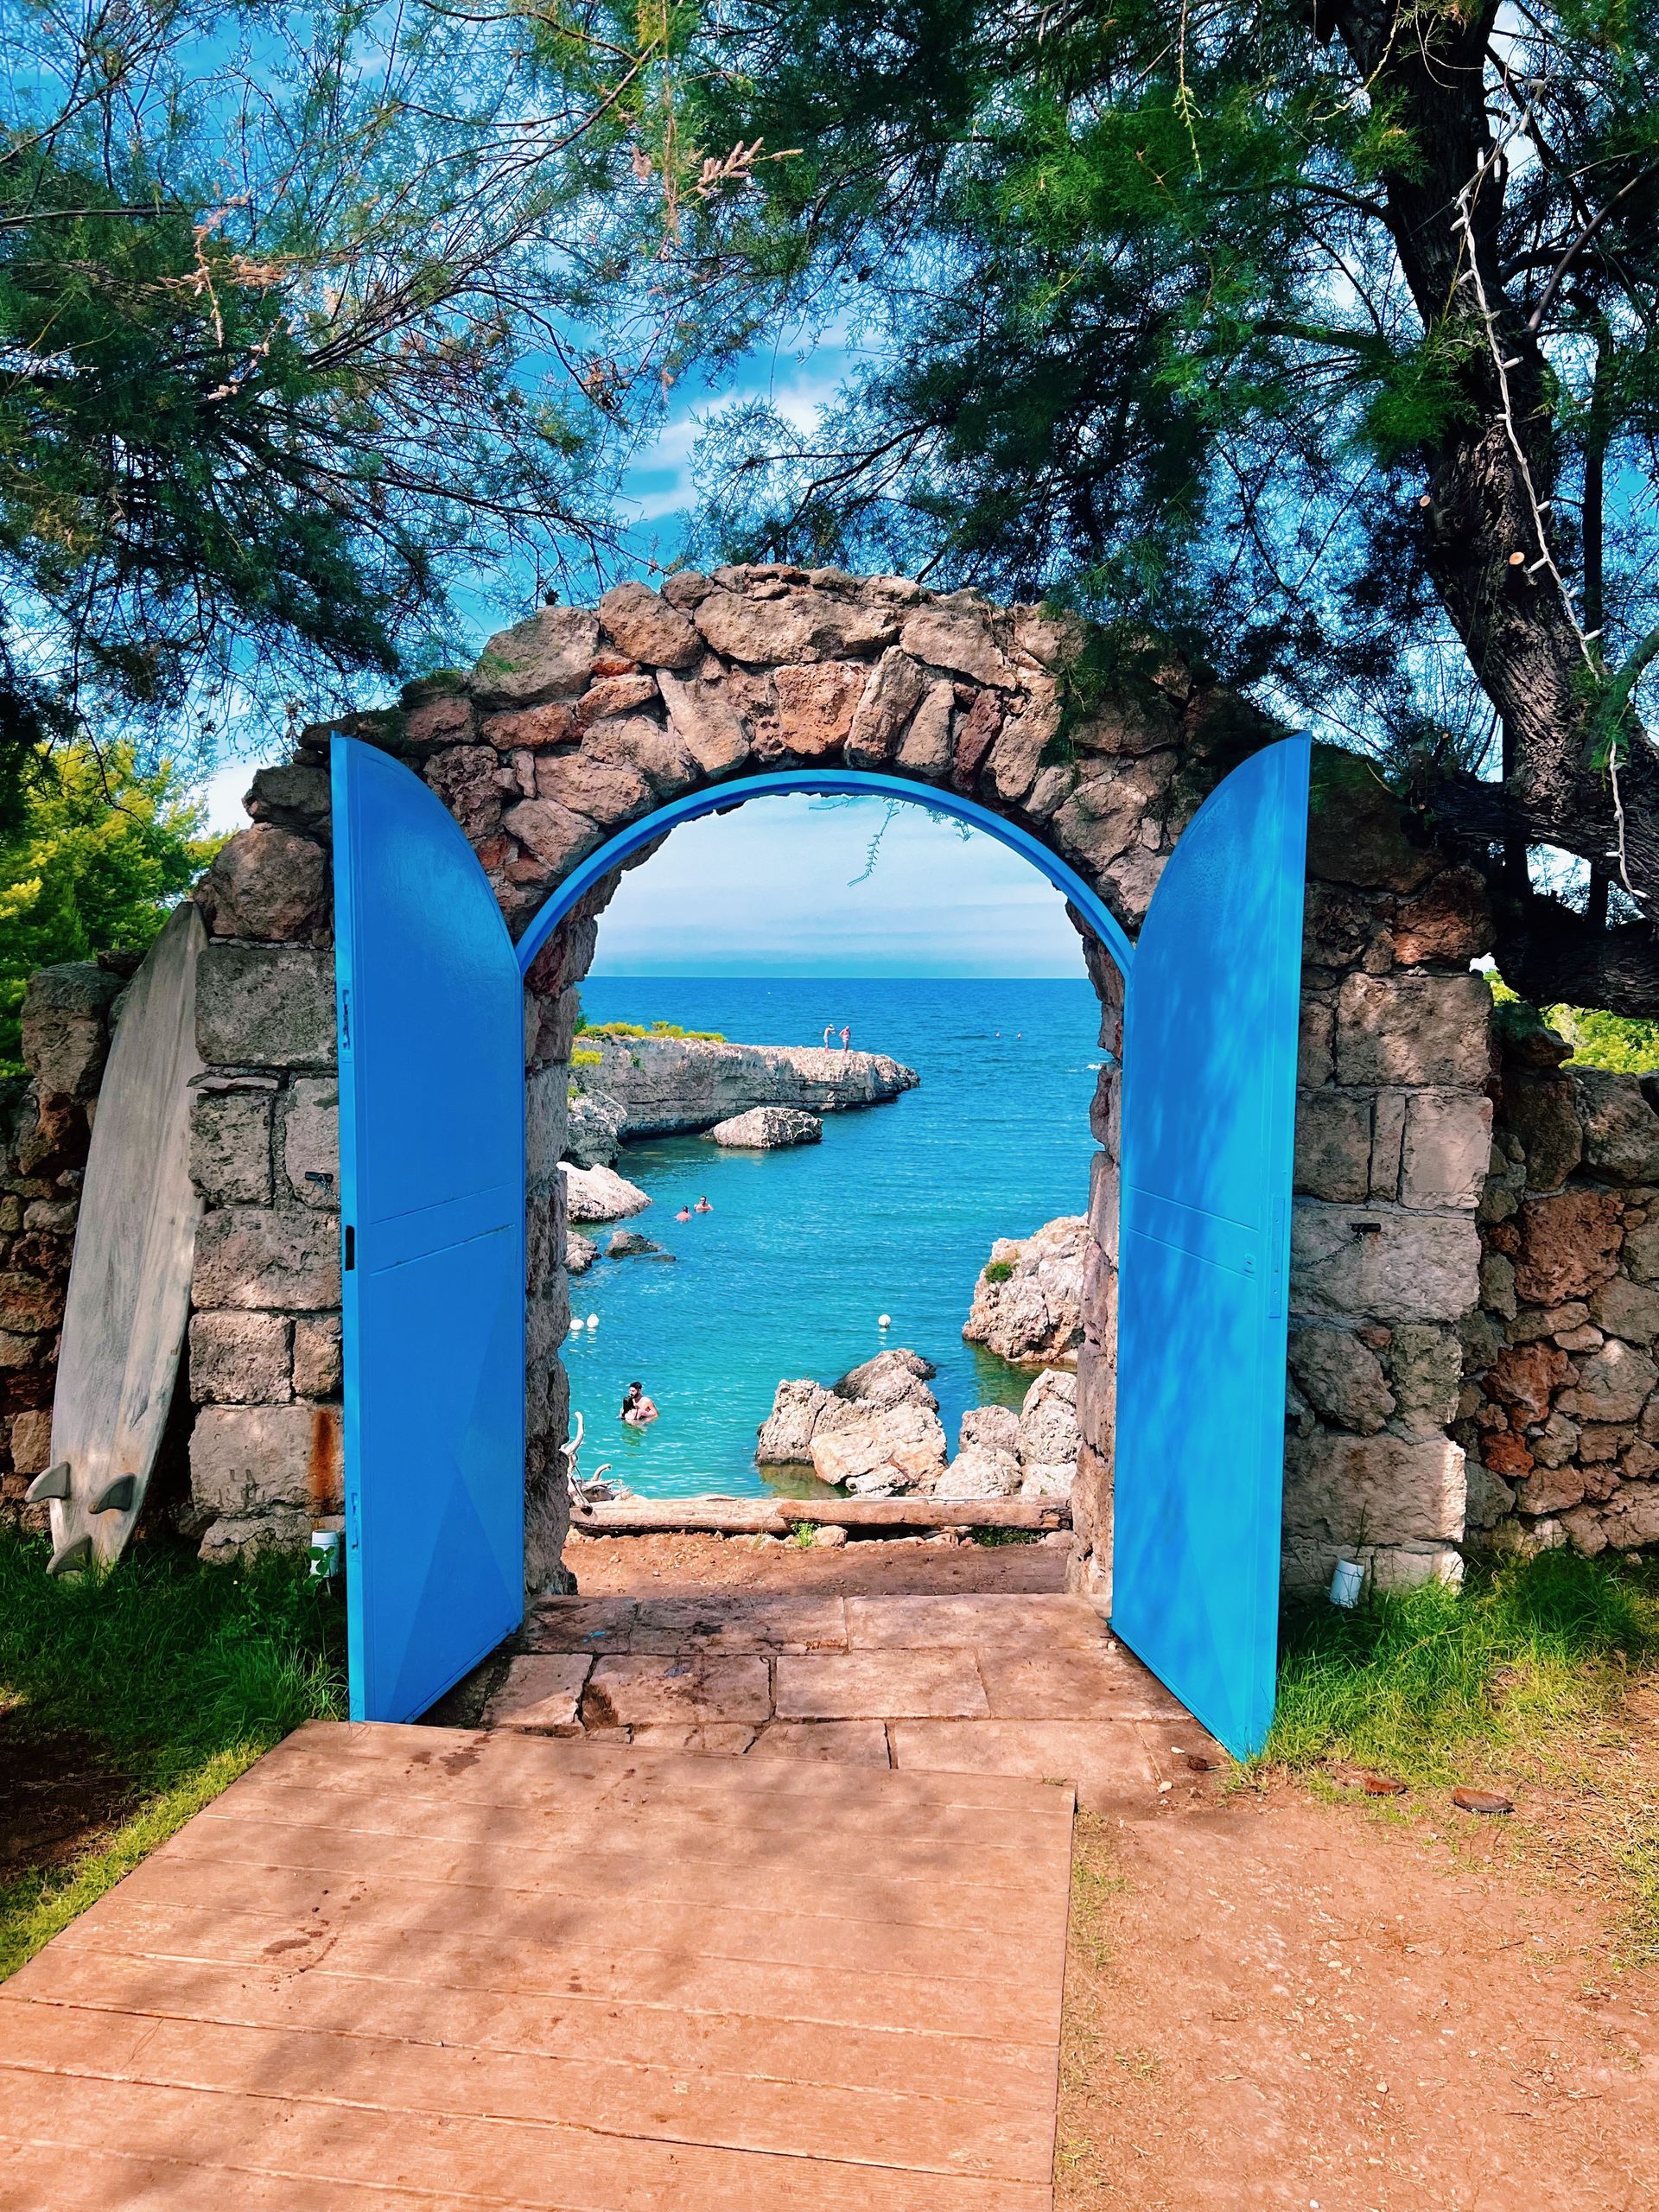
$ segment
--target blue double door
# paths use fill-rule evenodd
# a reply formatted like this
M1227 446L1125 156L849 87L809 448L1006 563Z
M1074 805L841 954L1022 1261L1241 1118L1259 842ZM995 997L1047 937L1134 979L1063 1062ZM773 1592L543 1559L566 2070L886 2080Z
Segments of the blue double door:
M524 1072L522 966L481 868L454 821L416 777L374 748L337 738L334 762L345 1348L346 1560L353 1717L404 1720L423 1712L522 1619L524 1560ZM1169 861L1129 963L1125 1023L1113 1625L1184 1702L1235 1751L1257 1749L1271 1717L1281 1501L1286 1299L1308 749L1300 739L1265 749L1230 775L1200 810ZM986 811L981 827L1007 837L1007 826Z

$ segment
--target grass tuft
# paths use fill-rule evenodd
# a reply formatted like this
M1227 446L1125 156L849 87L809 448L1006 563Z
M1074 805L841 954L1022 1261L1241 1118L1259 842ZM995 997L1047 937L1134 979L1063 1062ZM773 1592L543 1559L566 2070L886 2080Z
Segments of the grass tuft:
M265 1557L245 1567L204 1566L181 1547L146 1545L106 1573L54 1580L42 1572L50 1548L43 1540L0 1530L0 1706L25 1737L76 1730L143 1793L138 1810L71 1866L26 1872L0 1890L0 1979L3 1979L283 1736L309 1718L340 1718L345 1709L343 1604L291 1560Z

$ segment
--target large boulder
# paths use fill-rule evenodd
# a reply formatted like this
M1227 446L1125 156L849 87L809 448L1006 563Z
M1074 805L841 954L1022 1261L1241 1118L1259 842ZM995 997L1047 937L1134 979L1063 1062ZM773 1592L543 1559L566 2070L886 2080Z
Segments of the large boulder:
M594 1262L598 1255L598 1247L595 1242L573 1229L567 1228L565 1241L565 1264L567 1271L573 1275L583 1274Z
M1021 1482L1020 1462L1014 1452L982 1445L971 1445L959 1452L955 1460L944 1470L934 1487L932 1495L944 1499L969 1499L1009 1497L1020 1491Z
M784 1107L760 1106L715 1124L707 1134L715 1144L733 1148L768 1149L820 1142L823 1135L823 1122L815 1114Z
M1017 1446L1020 1477L1020 1491L1025 1497L1070 1497L1075 1478L1082 1440L1077 1416L1077 1379L1075 1371L1051 1368L1035 1378L1026 1395L1018 1422Z
M934 1368L912 1351L897 1346L874 1357L827 1388L809 1378L787 1379L778 1385L772 1411L758 1433L757 1459L762 1465L810 1465L821 1480L875 1497L929 1487L944 1468L947 1446L935 1396L926 1385Z
M574 1090L569 1102L563 1157L582 1168L612 1166L616 1157L626 1118L623 1109L613 1100L601 1093Z
M937 1409L937 1399L925 1386L937 1371L933 1364L909 1348L893 1347L880 1353L843 1375L832 1388L838 1398L883 1408L904 1402L922 1403Z
M967 1340L980 1343L1013 1363L1074 1365L1082 1340L1083 1274L1089 1234L1085 1217L1058 1217L1024 1239L998 1239L976 1282L970 1313L962 1332Z
M964 1411L959 1427L958 1452L981 1448L1012 1453L1018 1452L1020 1416L1012 1406L992 1405L976 1407Z
M559 1171L565 1185L568 1218L576 1222L606 1222L631 1216L645 1211L652 1203L648 1194L607 1166L598 1165L585 1168L562 1163Z

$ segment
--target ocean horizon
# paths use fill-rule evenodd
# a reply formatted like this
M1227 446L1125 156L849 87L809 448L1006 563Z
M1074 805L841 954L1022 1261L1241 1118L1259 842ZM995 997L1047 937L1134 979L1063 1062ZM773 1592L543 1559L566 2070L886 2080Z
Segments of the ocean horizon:
M908 1345L938 1366L934 1383L952 1453L962 1413L976 1403L1018 1403L1035 1376L961 1339L976 1277L997 1236L1028 1235L1047 1219L1085 1211L1093 1141L1087 1119L1100 1060L1098 1001L1086 978L803 977L590 976L581 990L588 1020L668 1021L753 1045L820 1046L825 1026L850 1027L853 1048L887 1053L918 1071L920 1086L888 1104L825 1116L823 1143L766 1153L725 1152L701 1136L655 1139L624 1146L615 1165L652 1198L652 1209L627 1223L675 1254L674 1262L599 1260L571 1285L573 1314L585 1323L564 1344L574 1407L584 1414L583 1474L609 1461L612 1477L645 1496L766 1495L754 1460L755 1437L780 1378L809 1376L826 1383L886 1346ZM645 1431L620 1422L622 1392L637 1378L658 1404L662 1418ZM715 1211L678 1224L675 1212L704 1195Z

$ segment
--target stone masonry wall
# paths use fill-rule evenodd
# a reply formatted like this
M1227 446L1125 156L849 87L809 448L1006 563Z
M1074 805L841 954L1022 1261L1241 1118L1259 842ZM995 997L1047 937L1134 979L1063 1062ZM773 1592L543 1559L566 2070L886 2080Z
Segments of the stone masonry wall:
M1480 1216L1484 1246L1480 1307L1465 1329L1465 1381L1452 1432L1470 1452L1470 1538L1496 1550L1525 1552L1566 1543L1588 1554L1659 1542L1659 1113L1654 1109L1659 1078L1562 1065L1571 1049L1521 1007L1503 1007L1500 1117Z
M1222 686L1164 658L1082 699L1070 692L1077 634L1033 608L995 608L971 592L937 596L905 580L754 567L618 587L595 610L551 608L491 641L475 671L410 687L400 705L336 725L403 758L444 801L476 849L516 935L563 875L615 829L684 791L785 764L850 765L973 794L1052 845L1136 931L1169 850L1209 789L1274 731ZM1287 1465L1287 1567L1296 1580L1324 1579L1338 1548L1363 1548L1382 1576L1455 1573L1464 1516L1463 1452L1446 1430L1457 1408L1461 1326L1478 1299L1478 1205L1488 1158L1491 1076L1487 987L1466 968L1486 938L1476 881L1422 845L1365 764L1321 750L1313 817L1293 1267L1292 1424ZM201 963L194 1170L206 1203L194 1288L190 1522L211 1556L265 1541L295 1542L339 1501L339 1232L326 728L303 733L292 760L252 778L251 826L226 848L198 892L210 937ZM555 932L530 976L525 1013L530 1190L527 1497L531 1579L554 1573L565 1522L556 1447L564 1436L569 1393L558 1351L568 1321L558 1177L576 995L614 878ZM1109 961L1089 947L1108 1052L1094 1109L1088 1310L1079 1375L1078 1580L1103 1594L1109 1573L1121 985Z

